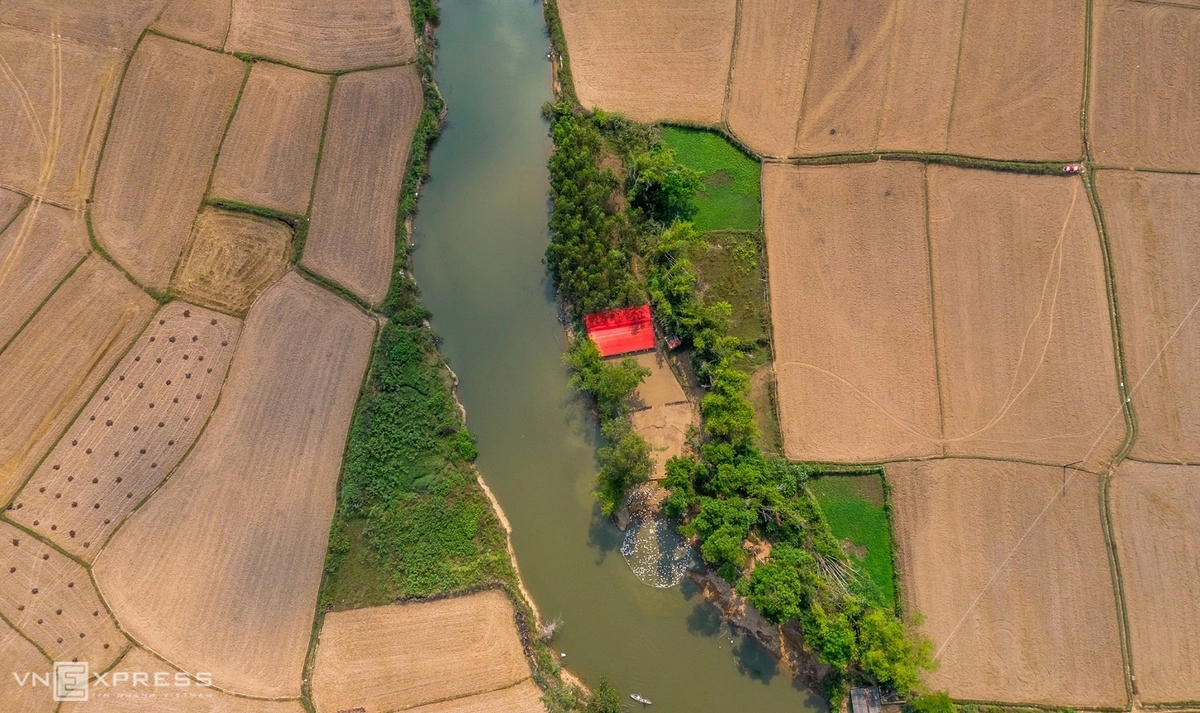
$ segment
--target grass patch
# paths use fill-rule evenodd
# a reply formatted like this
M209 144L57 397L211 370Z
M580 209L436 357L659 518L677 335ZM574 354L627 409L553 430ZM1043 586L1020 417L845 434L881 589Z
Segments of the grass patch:
M894 577L893 546L885 502L882 477L877 475L840 476L832 475L818 477L809 481L808 487L819 504L834 536L844 542L848 541L852 546L846 548L878 590L882 599L875 603L894 609L896 596Z
M702 173L704 183L696 197L697 213L693 221L698 231L729 230L756 231L760 223L761 203L760 184L761 164L716 133L704 130L669 126L661 128L663 142L674 151L678 162Z
M722 301L731 304L729 333L754 348L747 365L753 370L770 359L770 341L766 286L760 239L758 234L749 232L727 231L706 233L703 240L688 248L687 255L694 265L701 289L701 295L708 302Z

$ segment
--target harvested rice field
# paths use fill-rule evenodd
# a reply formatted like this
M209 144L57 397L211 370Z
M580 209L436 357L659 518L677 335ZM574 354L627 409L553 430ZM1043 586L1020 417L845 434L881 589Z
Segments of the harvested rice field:
M153 30L165 35L201 45L214 50L221 50L229 29L231 6L230 0L170 0L151 26Z
M421 113L423 97L419 78L414 67L408 66L348 74L336 80L313 201L311 225L304 252L303 265L328 278L372 304L378 304L386 294L392 273L396 239L396 212L412 137Z
M514 686L529 679L530 672L515 623L513 604L502 591L491 591L434 601L397 604L326 614L319 638L313 672L313 702L318 713L333 713L358 708L370 713L382 713L485 694ZM459 710L445 707L432 710Z
M1115 597L1101 524L1098 476L1064 468L995 461L948 459L888 465L902 593L906 612L923 614L922 631L931 638L941 666L924 678L932 689L947 691L953 698L1080 707L1124 706L1126 701Z
M302 0L232 0L232 18L224 50L258 56L313 70L324 71L346 70L405 63L415 59L415 41L408 1L404 0L348 0L316 4Z
M768 164L763 167L763 194L779 413L786 455L794 460L856 462L940 454L940 423L921 164L883 162L867 165L808 167Z
M1002 3L966 3L957 79L953 97L948 149L953 153L1017 160L1075 160L1083 154L1080 128L1087 8L1087 0L1020 0ZM1014 21L1018 18L1029 18L1035 21Z
M1112 515L1129 624L1134 672L1140 699L1148 704L1200 700L1200 582L1195 575L1200 569L1200 468L1124 461L1111 485Z
M1200 176L1114 171L1100 171L1096 180L1111 246L1126 365L1139 432L1131 453L1132 457L1163 462L1200 463L1200 320L1193 310L1200 297L1200 246L1195 238L1200 221Z
M0 345L5 344L35 312L42 302L87 254L88 242L83 215L44 204L28 206L0 235Z
M7 523L0 523L0 614L55 661L85 661L98 670L108 667L123 653L129 642L119 630L97 593L86 569L60 552Z
M514 686L462 698L422 706L409 710L413 713L543 713L546 709L541 700L543 693L532 680L528 679Z
M253 65L234 118L224 141L212 181L211 194L214 198L249 204L298 215L306 214L311 194L331 81L329 77L310 73L269 62L258 62Z
M215 405L241 327L239 320L185 303L173 302L159 310L146 330L53 449L15 499L11 519L84 561L92 562L111 533L163 481L190 448Z
M1200 93L1196 88L1200 80L1200 11L1171 4L1103 0L1095 3L1095 39L1092 52L1093 86L1090 97L1090 137L1097 163L1107 166L1200 172Z
M0 668L6 671L17 672L28 671L42 673L50 670L51 662L39 651L37 647L6 623L0 621ZM55 704L45 689L38 689L31 686L23 686L12 676L0 677L0 697L10 709L24 713L51 713L55 708Z
M44 35L57 33L85 44L124 49L132 48L145 28L151 23L168 0L126 0L116 4L101 0L76 0L68 3L57 0L6 0L0 10L0 24L11 25L35 31Z
M232 57L150 34L140 43L125 75L98 173L92 210L96 237L114 259L143 284L159 291L165 288L180 257L206 189L215 156L245 74L245 65Z
M1109 319L1101 246L1083 183L1077 179L981 171L932 166L928 170L933 297L946 454L992 456L1066 465L1086 461L1085 468L1103 468L1115 453L1125 433Z
M0 354L0 423L6 425L0 433L0 493L6 503L81 407L144 327L154 308L154 301L128 281L119 271L95 255L87 260L62 284Z
M567 42L573 80L581 104L588 108L601 108L642 121L673 120L712 125L721 122L734 38L736 4L722 0L656 0L653 4L636 0L612 0L600 3L583 0L559 0L558 8Z
M300 701L267 701L235 697L201 684L192 678L185 686L179 682L179 670L135 645L106 676L107 686L96 682L90 687L88 703L64 703L60 713L199 713L303 713L304 709Z
M250 310L220 401L199 441L167 483L116 533L94 564L95 580L126 632L185 671L211 671L215 685L233 693L263 697L297 697L321 576L345 438L374 335L374 321L333 294L291 273L263 294Z
M0 185L70 208L81 208L89 193L107 121L116 92L125 57L121 50L83 45L63 38L56 43L47 42L46 36L0 24L0 58L4 58L6 82L0 83L0 140L5 145L4 160L0 164Z
M27 201L26 197L13 191L0 188L0 231L6 228L24 207Z
M173 292L202 304L227 312L244 313L261 292L277 281L286 271L292 248L293 233L289 226L277 220L214 208L204 208L197 217L188 246L172 283Z

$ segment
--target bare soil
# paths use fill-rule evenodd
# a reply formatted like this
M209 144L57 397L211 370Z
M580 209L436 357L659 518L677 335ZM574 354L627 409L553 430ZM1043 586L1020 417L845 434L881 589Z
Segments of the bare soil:
M169 0L167 5L152 25L152 29L167 35L199 44L214 50L220 50L229 31L231 8L231 0Z
M933 283L946 449L947 454L1015 458L1065 465L1088 459L1087 468L1106 466L1124 435L1100 241L1081 179L1023 175L933 166L928 168Z
M636 406L643 408L661 406L688 401L687 397L662 352L657 351L640 354L633 357L639 365L650 370L650 375L644 378L635 391Z
M197 217L190 241L172 285L174 292L194 301L229 312L244 313L263 290L278 280L286 270L291 252L293 235L290 227L280 221L206 207Z
M768 164L763 167L763 195L780 418L786 456L794 459L848 462L873 461L940 453L940 430L934 354L921 165L885 162L867 165L804 167Z
M1200 309L1191 311L1200 298L1200 247L1196 239L1196 226L1200 224L1200 177L1118 171L1100 171L1096 177L1113 258L1127 376L1138 421L1138 435L1131 454L1137 458L1171 462L1200 462Z
M406 66L345 75L336 81L312 209L312 220L302 264L348 289L373 305L385 297L392 274L396 237L396 211L413 133L422 111L423 92L415 67Z
M145 325L155 307L153 300L102 259L93 255L64 282L0 355L0 433L0 495L6 503L20 485Z
M69 39L50 40L45 36L17 28L0 26L0 57L5 60L5 81L0 81L0 125L3 129L4 157L0 165L0 185L71 208L82 208L89 194L97 160L126 55L118 49L88 46Z
M1115 598L1100 520L1097 475L1054 467L995 461L947 459L889 465L896 542L906 612L923 615L922 631L932 639L940 663L938 670L925 676L931 689L947 691L953 698L1082 707L1125 705L1125 694Z
M1139 698L1147 703L1200 700L1200 581L1195 574L1200 570L1200 468L1124 461L1118 469L1110 490L1113 522L1121 568L1124 597L1129 622L1133 661Z
M214 197L260 206L288 213L303 215L308 209L331 82L330 78L267 62L257 62L253 66L228 133L222 144L220 157L213 175L211 192Z
M654 470L650 478L655 479L665 477L665 464L670 458L681 455L685 452L689 427L698 426L700 421L698 410L689 402L685 401L669 405L661 405L635 411L630 416L634 429L650 444Z
M1080 122L1087 9L1087 0L1016 0L1000 3L968 3L963 26L963 40L949 136L950 152L1009 159L1046 160L1072 160L1082 156Z
M1200 172L1200 93L1195 89L1200 82L1200 14L1196 10L1162 4L1101 0L1095 3L1095 38L1092 51L1089 134L1097 162L1108 166L1153 168Z
M15 499L12 519L86 562L94 559L111 533L166 478L194 442L215 405L241 328L239 320L185 303L173 302L159 310L146 330L77 418Z
M250 310L222 397L201 439L163 488L118 531L94 564L95 580L124 627L138 641L186 671L211 671L215 685L232 692L263 697L298 697L325 554L344 442L374 334L374 321L333 294L291 273L263 294Z
M55 661L85 661L98 670L106 669L125 649L129 642L122 634L101 602L85 567L8 523L0 523L0 570L5 574L0 579L0 612L5 620L44 650Z
M505 689L529 678L530 671L515 624L513 604L503 592L493 591L423 603L396 604L327 614L320 634L312 677L313 701L318 713L331 713L360 707L368 713L381 713Z
M44 204L27 207L0 235L0 346L9 340L74 266L79 264L87 253L88 242L83 215Z
M342 70L399 64L415 59L416 48L408 0L340 0L336 2L311 3L306 0L233 0L232 19L225 50L276 59L295 66L324 71Z
M817 0L763 0L742 3L733 67L730 76L728 122L731 131L750 147L764 156L785 157L793 153L796 128L800 118L818 5Z
M93 220L97 239L120 264L142 283L156 289L164 289L183 250L195 216L206 189L212 164L244 75L245 65L232 57L149 34L137 49L124 79L96 181Z
M636 0L610 0L599 3L586 0L560 0L558 7L569 50L572 76L580 102L587 108L602 108L641 121L680 120L713 125L721 121L734 38L736 4L722 0L656 0L653 4Z

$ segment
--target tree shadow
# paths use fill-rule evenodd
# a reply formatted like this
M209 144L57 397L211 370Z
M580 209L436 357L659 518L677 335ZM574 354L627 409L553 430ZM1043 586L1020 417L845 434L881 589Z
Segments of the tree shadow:
M767 684L780 673L780 664L778 659L767 649L751 636L742 635L732 651L740 673L744 676L756 681Z
M595 563L598 565L603 563L609 554L615 551L619 551L624 540L624 535L609 518L602 514L598 502L593 507L588 532L588 545L597 551Z

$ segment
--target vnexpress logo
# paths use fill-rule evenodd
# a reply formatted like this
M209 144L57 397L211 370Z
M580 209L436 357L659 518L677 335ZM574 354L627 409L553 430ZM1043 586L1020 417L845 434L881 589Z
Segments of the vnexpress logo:
M53 667L53 700L57 702L86 702L89 698L89 664L85 662L54 662Z

